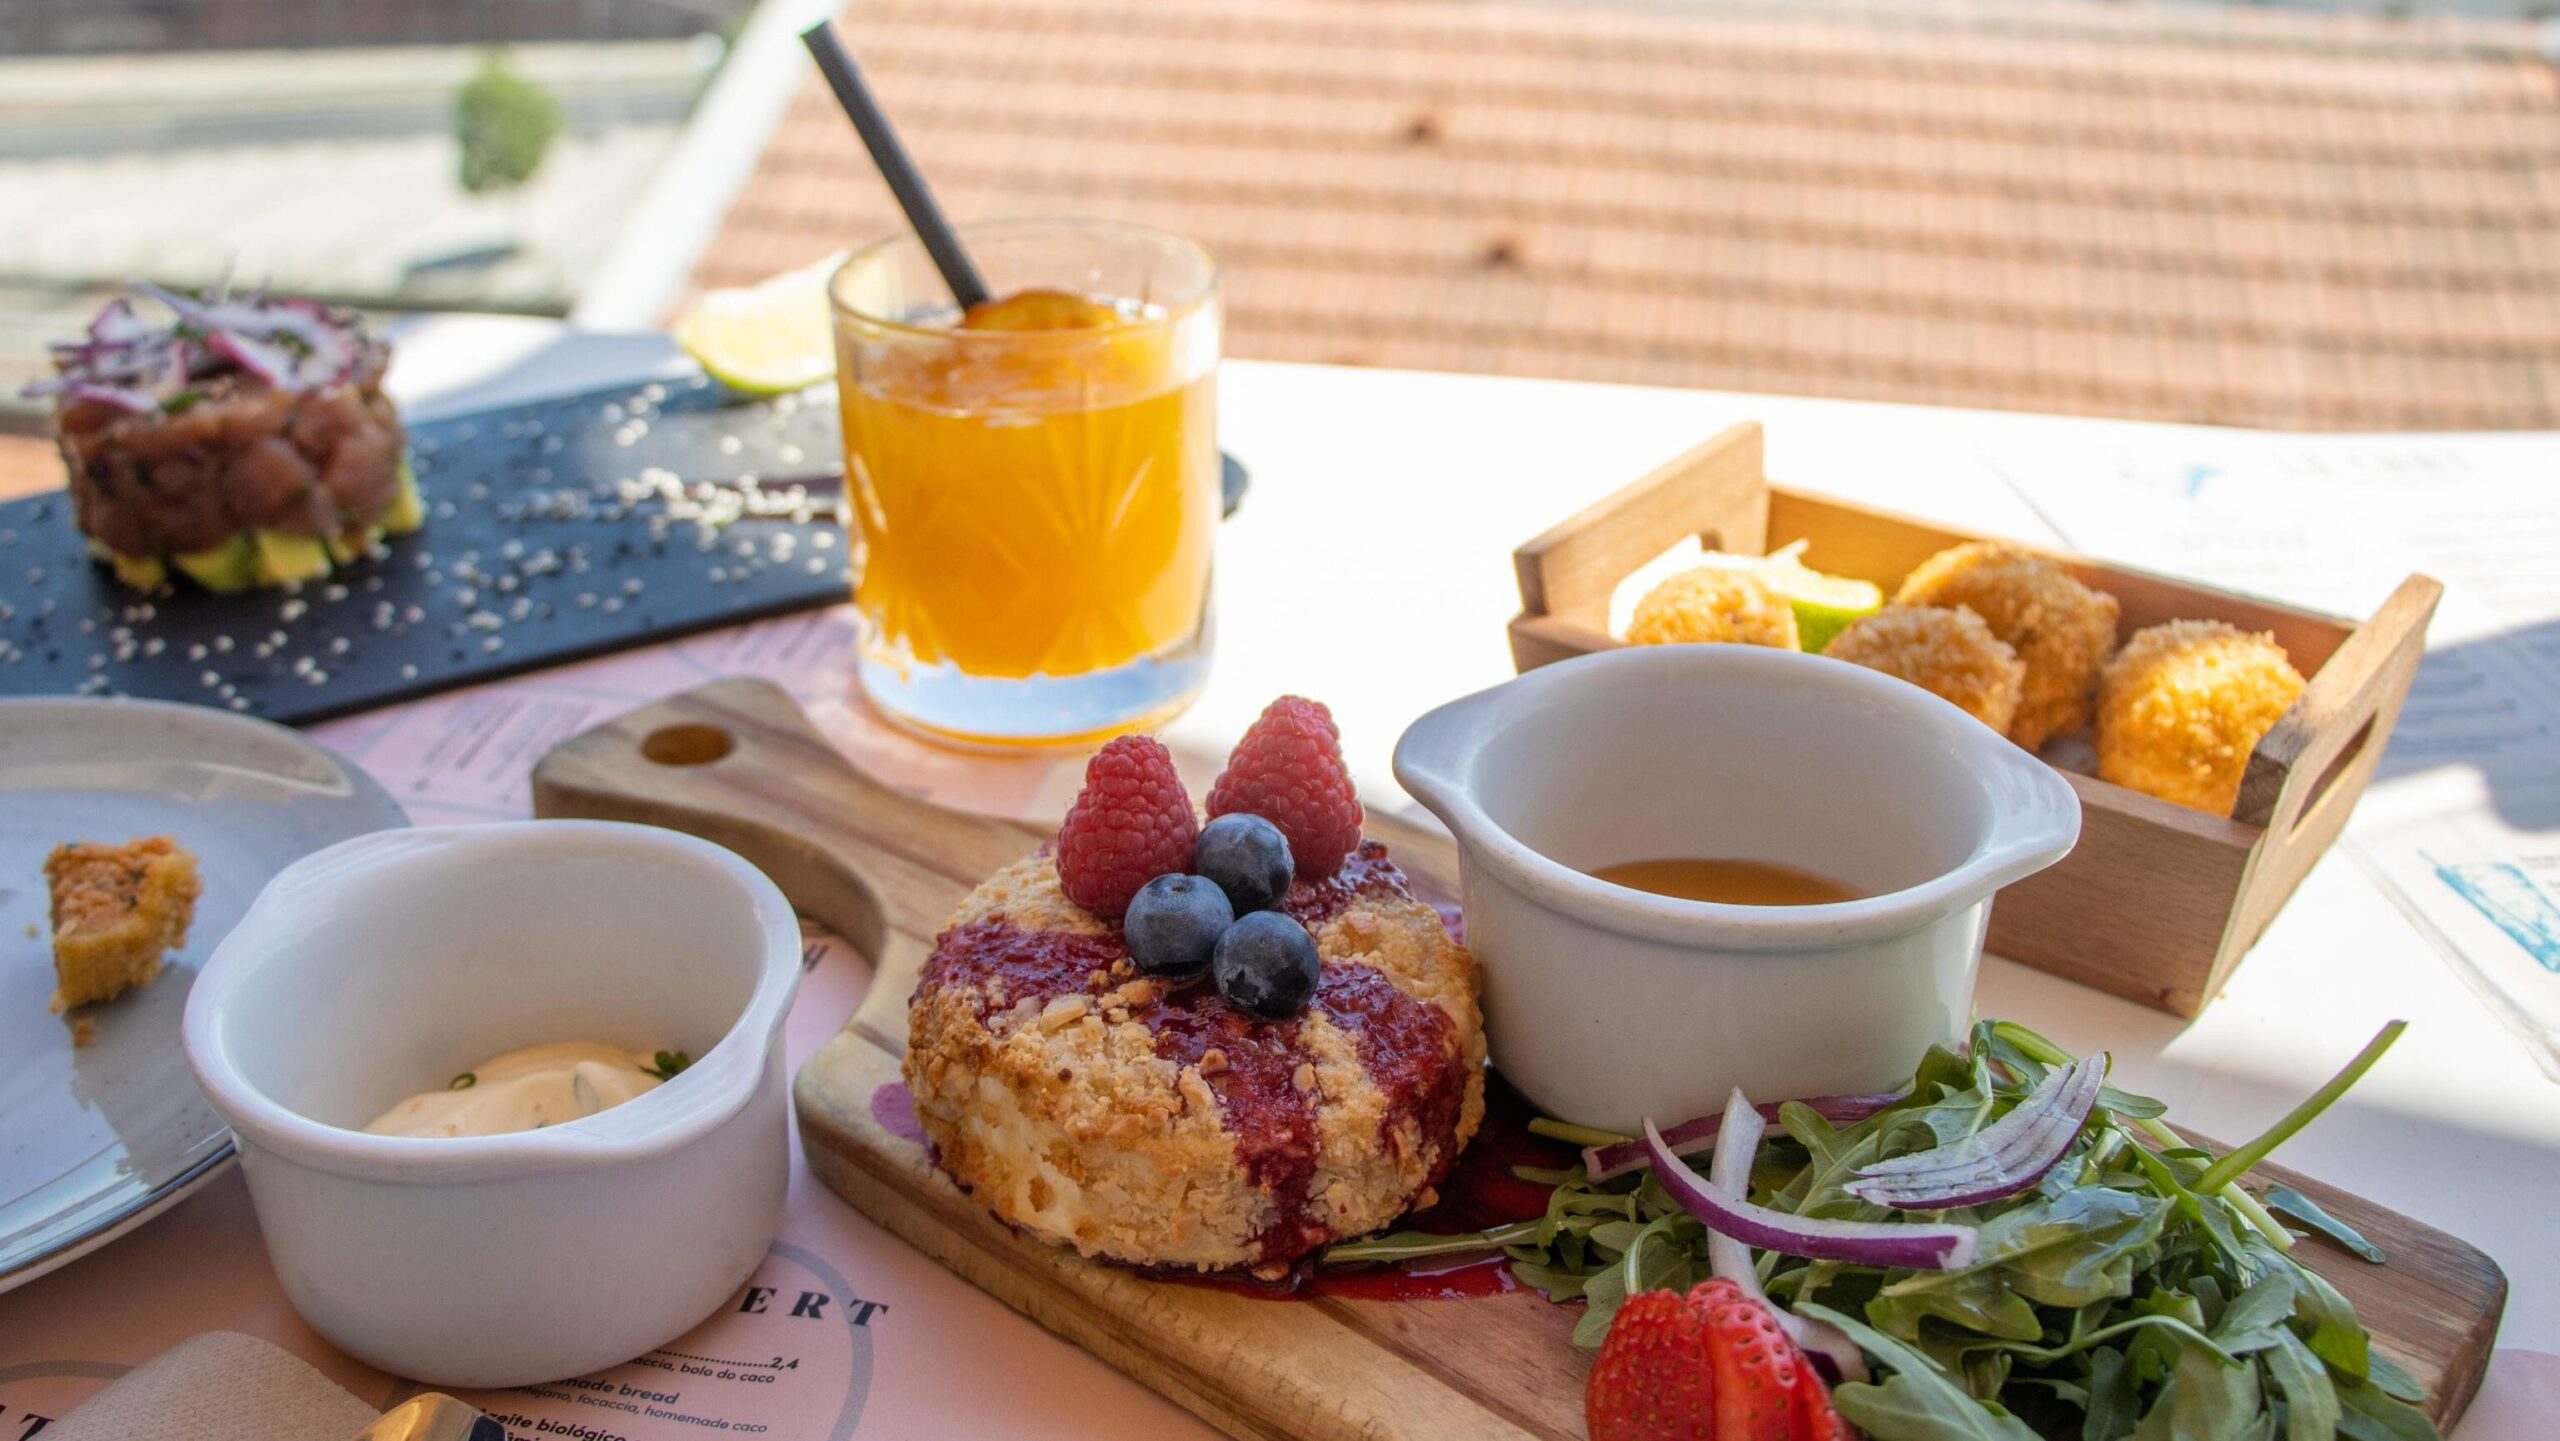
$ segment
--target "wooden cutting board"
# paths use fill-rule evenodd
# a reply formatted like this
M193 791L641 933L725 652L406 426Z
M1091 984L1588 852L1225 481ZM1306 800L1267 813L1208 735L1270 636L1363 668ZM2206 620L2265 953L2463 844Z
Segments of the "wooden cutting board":
M1019 1235L977 1208L929 1163L922 1146L890 1132L872 1112L874 1092L898 1078L907 1000L932 939L961 897L987 874L1049 838L1042 828L937 808L859 772L819 735L784 692L763 681L733 679L673 697L560 744L535 769L537 813L633 821L681 829L730 847L767 872L798 907L874 957L878 974L860 1011L799 1073L795 1096L809 1165L827 1185L878 1222L998 1298L1237 1437L1437 1441L1581 1438L1585 1358L1567 1339L1580 1308L1551 1305L1530 1291L1461 1301L1276 1300L1142 1278ZM2304 1254L2350 1298L2377 1339L2428 1387L2433 1415L2448 1429L2477 1390L2507 1291L2501 1270L2480 1250L2416 1221L2276 1168L2263 1168L2363 1231L2392 1258L2377 1268L2313 1240ZM1380 815L1370 827L1421 886L1449 888L1455 873L1450 843Z

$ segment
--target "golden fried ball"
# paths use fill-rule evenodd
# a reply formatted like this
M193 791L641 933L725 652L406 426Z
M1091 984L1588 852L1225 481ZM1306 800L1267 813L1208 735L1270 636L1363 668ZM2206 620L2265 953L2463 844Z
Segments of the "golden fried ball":
M2089 725L2091 696L2100 666L2114 646L2119 607L2114 597L2084 585L2052 561L1997 543L1971 542L1938 552L1909 573L1893 600L1899 605L1970 608L2017 653L2025 668L2021 699L2007 734L2017 745L2035 752L2051 737L2078 731Z
M1821 653L1906 680L1958 706L1997 732L2008 734L2020 702L2026 668L2013 648L1993 634L1989 626L1969 607L1937 608L1891 605L1850 624Z
M2100 778L2202 811L2228 815L2235 804L2248 757L2257 743L2302 693L2307 683L2271 635L2247 633L2219 620L2175 620L2137 631L2103 671L2098 696L2096 751Z
M1745 572L1715 567L1701 567L1676 574L1654 586L1637 604L1626 637L1631 644L1734 642L1800 651L1801 646L1797 620L1790 602L1764 581Z

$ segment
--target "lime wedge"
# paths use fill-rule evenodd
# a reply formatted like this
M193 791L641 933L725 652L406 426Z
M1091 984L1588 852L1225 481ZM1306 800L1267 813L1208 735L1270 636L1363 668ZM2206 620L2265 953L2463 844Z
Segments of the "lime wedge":
M1788 599L1796 615L1803 651L1817 654L1850 623L1880 609L1885 601L1881 589L1872 582L1818 572L1803 564L1804 541L1795 542L1764 557L1714 551L1703 554L1701 564L1751 572Z
M836 370L826 283L842 258L836 255L804 268L774 276L752 287L708 291L675 324L671 333L680 347L716 379L735 390L760 396L797 391L830 378Z

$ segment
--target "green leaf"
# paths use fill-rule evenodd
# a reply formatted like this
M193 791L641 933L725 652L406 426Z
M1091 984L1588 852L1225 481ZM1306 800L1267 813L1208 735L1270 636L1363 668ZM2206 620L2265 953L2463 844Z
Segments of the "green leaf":
M1904 1340L1918 1341L1921 1320L1932 1317L1998 1339L2027 1342L2040 1340L2044 1330L2033 1305L2011 1288L1995 1267L1956 1273L1929 1273L1914 1279L1927 1284L1899 1283L1889 1286L1866 1306L1865 1315L1877 1327Z
M1627 1296L1622 1268L1612 1266L1593 1272L1584 1283L1583 1295L1589 1305L1572 1332L1572 1343L1580 1349L1595 1351L1604 1343L1609 1329Z
M1846 1315L1816 1303L1802 1302L1795 1308L1800 1314L1832 1324L1893 1373L1880 1384L1847 1384L1834 1388L1833 1399L1841 1414L1873 1441L2039 1441L2034 1432L2016 1417L1982 1404L1923 1353Z
M2171 1211L2168 1201L2101 1187L2084 1186L2004 1212L1987 1221L1979 1234L1980 1253L2001 1269L2008 1282L2029 1299L2044 1306L2075 1307L2131 1294L2131 1277L2137 1258L2156 1243Z
M2340 1408L2335 1388L2323 1363L2289 1328L2277 1328L2278 1344L2266 1354L2265 1362L2270 1379L2286 1400L2286 1441L2332 1441L2338 1427Z
M2290 1338L2292 1334L2286 1324L2296 1308L2298 1288L2290 1273L2274 1270L2243 1289L2228 1305L2212 1334L2216 1342L2231 1355L2248 1355L2278 1346L2280 1336Z
M1536 1289L1551 1302L1560 1304L1583 1299L1587 1277L1582 1273L1547 1267L1521 1259L1515 1252L1512 1263L1512 1272L1522 1283Z
M2341 1410L2336 1434L2348 1441L2442 1441L2440 1434L2424 1412L2384 1393L2377 1385L2343 1384L2336 1389Z
M2157 1400L2133 1433L2132 1441L2248 1441L2264 1416L2264 1398L2256 1366L2225 1366L2207 1349L2190 1345L2182 1350Z
M2139 1375L2120 1350L2109 1347L2089 1351L2089 1403L2082 1430L2082 1441L2118 1441L2133 1429L2140 1415Z
M2336 1370L2359 1382L2370 1375L2370 1342L2350 1303L2316 1272L2293 1263L2292 1268L2302 1290L2295 1309L2297 1317L2311 1324L2312 1334L2307 1338L2310 1349Z
M2335 1217L2309 1198L2288 1186L2279 1183L2268 1185L2263 1199L2270 1210L2298 1222L2372 1264L2386 1264L2385 1254L2351 1226Z
M2101 1091L2097 1105L2118 1117L2126 1119L2153 1119L2166 1114L2166 1103L2152 1097L2121 1091L2112 1086L2104 1086Z
M2406 1402L2422 1405L2425 1400L2425 1388L2414 1376L2378 1348L2368 1348L2368 1380L2387 1394Z
M1850 1383L1833 1388L1834 1408L1871 1441L2039 1441L2035 1433L2015 1416L1989 1410L1951 1382L1933 1386L1899 1370L1879 1383Z

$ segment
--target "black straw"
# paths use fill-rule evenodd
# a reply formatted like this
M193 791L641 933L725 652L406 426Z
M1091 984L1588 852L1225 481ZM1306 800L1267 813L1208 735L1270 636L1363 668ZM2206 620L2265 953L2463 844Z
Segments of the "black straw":
M844 45L830 22L822 21L802 33L802 39L859 134L910 223L963 310L988 300L989 291Z

